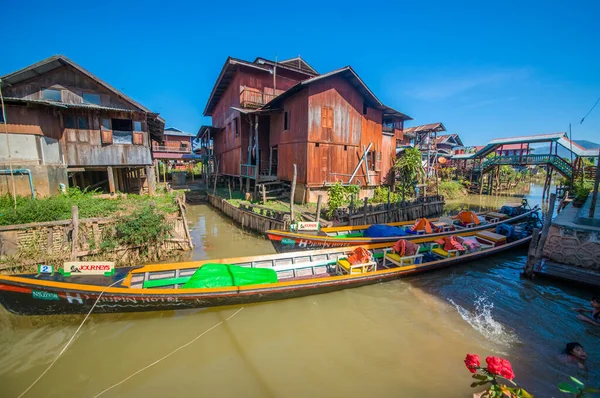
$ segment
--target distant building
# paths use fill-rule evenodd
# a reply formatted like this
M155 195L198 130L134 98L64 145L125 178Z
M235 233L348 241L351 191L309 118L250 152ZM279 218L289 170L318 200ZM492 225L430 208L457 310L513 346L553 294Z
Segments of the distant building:
M326 189L326 185L338 182L359 184L364 188L387 183L397 144L404 142L404 121L411 118L384 105L365 84L350 66L319 75L303 58L298 58L277 62L258 57L253 63L228 57L209 98L203 115L212 117L212 126L203 126L197 134L204 146L214 141L214 158L219 174L232 177L240 177L246 180L246 185L272 180L292 181L294 163L297 169L296 200L316 200L315 191ZM366 162L359 163L364 153Z
M141 192L154 177L154 173L150 147L151 138L161 142L165 123L158 115L109 85L64 56L57 55L2 77L2 90L4 97L10 154L5 143L4 134L0 134L0 192L8 192L12 190L6 170L10 159L11 167L23 170L17 177L17 193L24 195L30 192L28 173L32 176L33 187L38 195L46 196L58 193L61 185L85 188L103 188L111 192Z
M436 138L436 145L437 151L439 155L450 155L454 154L455 148L464 146L458 134L447 134L445 135L438 135Z
M174 127L169 127L164 129L163 142L152 141L153 158L160 161L172 163L175 169L187 169L189 165L200 160L201 155L194 153L194 139L196 134L185 132Z

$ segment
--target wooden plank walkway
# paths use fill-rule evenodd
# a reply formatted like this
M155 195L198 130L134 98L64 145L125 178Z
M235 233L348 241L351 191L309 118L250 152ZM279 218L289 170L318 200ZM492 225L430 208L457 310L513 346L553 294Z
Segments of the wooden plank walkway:
M592 287L600 287L600 271L589 270L579 267L567 265L545 260L539 268L534 271L536 275L562 280Z

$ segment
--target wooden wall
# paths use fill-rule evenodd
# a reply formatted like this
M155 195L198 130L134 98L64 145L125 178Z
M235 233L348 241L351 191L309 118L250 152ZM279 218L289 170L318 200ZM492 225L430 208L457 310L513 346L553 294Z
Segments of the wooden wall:
M307 147L308 121L307 117L308 111L308 89L304 89L283 101L282 107L284 112L271 114L270 121L270 139L269 146L278 146L278 179L291 181L293 177L293 164L297 164L297 183L306 183L308 170L312 170L317 165L311 164L307 164ZM289 122L289 126L288 130L284 130L284 117L286 111L288 112Z

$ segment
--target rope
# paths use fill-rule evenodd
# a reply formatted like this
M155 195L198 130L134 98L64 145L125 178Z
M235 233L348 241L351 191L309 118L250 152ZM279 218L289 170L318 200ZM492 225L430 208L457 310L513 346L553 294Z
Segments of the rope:
M28 393L30 389L34 387L37 383L53 366L61 356L66 350L82 327L94 309L97 304L99 300L105 292L109 288L124 280L125 278L119 280L108 286L101 292L97 298L89 311L75 332L57 356L41 375L22 393L17 397L21 398Z
M166 355L144 367L125 378L119 382L112 385L93 397L96 398L102 395L112 389L122 384L133 377L142 372L155 365L179 351L184 348L192 344L200 338L209 332L232 318L245 308L242 307L232 315L225 319L225 321L221 321L203 332L187 343L177 348Z

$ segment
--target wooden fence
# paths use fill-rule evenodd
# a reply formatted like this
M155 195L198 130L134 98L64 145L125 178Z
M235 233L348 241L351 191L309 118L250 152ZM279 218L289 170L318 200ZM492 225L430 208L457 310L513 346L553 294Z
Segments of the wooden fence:
M442 214L445 202L442 195L435 195L409 202L404 202L374 205L369 205L365 200L365 205L360 208L350 207L337 210L334 218L344 225L356 225L386 223L412 220L423 217L436 217ZM256 205L247 205L241 204L237 207L226 200L215 195L208 194L208 199L210 204L241 225L256 232L263 233L271 229L288 230L290 226L290 213L277 211Z
M79 219L77 206L73 206L73 219L48 222L44 222L4 226L0 226L0 260L5 259L9 256L19 256L24 254L43 253L53 257L75 260L88 256L102 253L102 243L107 233L115 233L111 230L118 223L119 219L111 218L97 218ZM164 240L158 249L165 252L180 250L190 250L193 246L182 204L178 198L179 214L167 216L166 221L170 228L170 237ZM119 247L112 250L117 252L135 249L128 247ZM31 265L24 261L23 265Z
M443 196L439 195L434 195L423 198L420 198L414 201L374 205L369 205L366 199L361 209L353 206L336 211L335 217L339 220L344 220L350 226L369 224L376 224L414 220L423 217L436 217L442 214L445 202Z
M247 206L241 205L237 207L226 200L215 195L208 194L208 200L211 205L219 210L225 215L231 218L245 228L258 232L263 233L271 229L279 229L288 230L290 225L290 221L284 217L277 219L279 212L267 209L258 209L257 213L253 208L258 206Z

